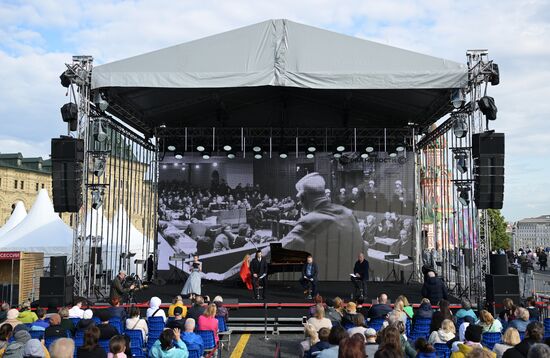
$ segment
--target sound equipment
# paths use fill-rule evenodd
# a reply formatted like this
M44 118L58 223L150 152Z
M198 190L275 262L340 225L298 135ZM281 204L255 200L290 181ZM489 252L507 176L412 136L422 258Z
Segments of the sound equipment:
M66 276L67 272L67 257L65 256L55 256L50 258L50 277L53 277Z
M82 204L82 183L83 171L82 169L84 157L84 141L81 139L76 139L71 137L63 136L60 138L53 138L51 142L52 170L52 192L54 208L56 212L78 212Z
M518 305L520 300L519 277L516 275L502 275L486 274L486 296L487 302L493 302L497 304L501 304L504 298L510 298L515 301Z
M477 209L501 209L503 205L504 195L504 160L505 148L504 133L485 132L472 135L472 154L474 162L474 166L473 170L474 176L474 199Z
M61 276L57 277L40 277L40 306L45 307L61 307L72 303L73 299L73 289L74 281L73 276Z
M496 254L491 254L490 257L490 273L493 275L507 275L508 273L508 260L506 255Z
M91 265L98 264L96 265L101 265L102 263L102 248L100 247L91 247L90 256L90 261L89 261Z

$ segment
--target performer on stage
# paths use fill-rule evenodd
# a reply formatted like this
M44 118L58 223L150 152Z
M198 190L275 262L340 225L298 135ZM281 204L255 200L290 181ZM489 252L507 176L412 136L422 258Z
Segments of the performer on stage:
M190 265L191 267L189 276L181 292L182 295L189 295L192 299L196 295L201 295L201 278L202 264L199 260L199 256L195 254L193 257L193 261Z
M356 297L362 298L366 297L367 291L367 283L369 276L368 269L369 271L369 264L365 257L363 253L359 253L358 258L354 266L353 275L354 276L350 276L352 281L355 288L355 293L354 293ZM356 294L359 290L359 295Z
M317 264L313 260L312 254L307 256L307 261L304 265L302 271L302 278L300 279L300 283L305 290L303 294L307 294L307 299L312 299L312 296L315 297L317 293L317 277L318 271ZM309 285L311 285L311 292L309 289Z
M135 288L133 284L127 288L124 287L124 282L126 275L125 271L121 270L117 276L112 280L110 287L110 293L109 297L111 302L115 297L120 302L124 302L124 298L129 292Z
M266 299L265 298L267 279L267 264L266 260L262 258L262 254L261 250L257 250L255 257L250 264L250 270L252 274L252 279L254 292L254 296L256 299L260 299L259 289L261 285L263 287L262 294L262 299Z

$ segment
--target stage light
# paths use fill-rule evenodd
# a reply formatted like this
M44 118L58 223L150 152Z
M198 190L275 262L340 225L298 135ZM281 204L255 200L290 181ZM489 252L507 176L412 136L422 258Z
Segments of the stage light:
M215 167L219 166L218 165L218 164L219 163L215 162L211 164Z
M172 164L176 167L180 164L177 162L175 162Z
M493 63L491 67L491 72L490 81L492 86L494 86L498 85L500 81L499 70L498 64L494 63Z
M456 167L459 172L463 174L467 172L468 168L467 158L468 158L467 154L463 152L461 153L457 153L455 157L456 161L457 159Z
M313 138L310 138L308 142L307 151L310 152L315 152L317 149L315 142Z
M78 128L78 106L74 103L67 103L61 107L61 111L62 119L64 122L69 123L69 127L70 131L76 131Z
M108 135L107 134L103 127L103 122L100 118L97 122L97 126L95 135L95 140L101 143L106 141Z
M66 70L59 76L60 78L61 85L66 88L67 88L70 86L71 82L71 78L68 73L68 70Z
M402 143L400 143L396 145L395 150L398 152L402 152L406 150L406 143L404 142Z
M458 193L458 201L464 206L468 206L470 202L469 195L469 191L470 189L466 187L461 187L457 189Z
M261 150L261 146L256 145L252 147L252 150L255 152L261 152L262 148Z
M338 152L342 152L345 151L345 146L343 145L337 145L336 147L336 151Z
M397 156L397 152L393 151L389 153L389 157L392 158L398 157Z
M341 158L342 154L339 152L334 152L333 155L333 157L337 159Z
M451 93L451 102L454 108L457 109L461 108L465 103L465 98L464 93L462 89L454 89Z
M365 149L367 153L370 153L374 151L374 147L370 145L367 145Z
M184 165L182 168L182 171L185 171L186 169L186 167Z
M103 202L103 190L102 188L92 189L92 205L91 203L92 208L97 210L97 209L101 207Z
M196 150L200 152L201 152L205 151L205 147L201 145L197 145Z
M262 159L262 157L263 157L261 153L256 153L255 155L254 153L254 158L257 159Z
M315 156L315 154L311 152L309 153L307 153L306 156L307 159L313 159Z
M97 157L93 158L93 174L98 177L100 177L104 175L106 164L106 158L103 156L99 157Z
M197 163L195 166L195 169L199 169L200 167Z
M366 159L369 157L368 153L362 153L361 156L361 158Z
M232 150L232 146L227 144L223 146L223 149L228 152Z
M288 158L288 153L285 151L283 151L279 153L279 157L282 159L284 159Z
M174 153L176 154L174 155L175 159L179 160L183 159L184 153L180 151Z
M227 158L232 159L234 159L236 156L237 155L233 152L228 152L227 154Z
M104 111L108 108L109 104L105 99L103 95L99 92L95 92L97 93L94 96L94 103L99 110L103 112Z
M465 115L458 115L456 116L455 117L455 121L453 125L453 131L454 135L458 138L463 138L467 135L468 131L468 124L465 118Z
M166 148L170 151L175 151L176 149L177 148L173 145L170 145Z
M162 169L167 169L167 165L165 164L163 164L162 167Z
M202 154L202 158L206 160L210 159L211 158L211 154L207 152L203 152Z

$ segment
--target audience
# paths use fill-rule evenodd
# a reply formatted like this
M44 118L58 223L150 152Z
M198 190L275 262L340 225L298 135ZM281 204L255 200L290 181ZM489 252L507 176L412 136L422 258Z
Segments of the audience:
M18 319L23 323L32 323L38 320L36 313L32 312L30 309L30 302L26 301L21 305L21 308L19 312Z
M394 305L394 310L390 313L392 314L405 324L409 316L405 313L404 308L404 303L401 299L396 300L396 301Z
M526 303L527 307L525 308L528 310L529 314L529 318L534 320L538 320L540 315L539 312L539 310L536 305L536 299L533 297L528 297Z
M30 334L24 325L17 325L13 332L13 336L14 340L8 344L3 354L3 357L23 357L24 349L25 345L31 338Z
M439 310L433 314L430 328L430 332L439 330L443 321L447 319L454 321L452 313L450 309L450 303L446 299L442 299L439 303Z
M93 319L93 311L90 309L86 309L83 314L83 319L79 320L76 326L76 330L79 331L83 331L85 332L89 327L94 326L95 326L95 322Z
M36 358L40 357L41 358L45 357L49 358L50 356L49 352L48 351L44 345L42 344L40 340L36 339L31 339L29 340L28 340L24 347L23 353L23 357Z
M544 328L541 322L536 321L528 324L525 335L525 339L516 345L512 348L506 350L503 355L503 358L524 358L528 356L529 349L536 343L541 343L544 336Z
M451 354L451 358L461 358L470 357L470 353L476 348L484 348L481 344L482 334L482 327L477 325L470 324L467 328L465 334L465 341L462 343L456 343L456 350L454 345L453 348L453 353ZM491 352L493 355L495 354Z
M125 308L120 305L120 298L115 296L115 297L111 298L110 302L111 306L106 310L109 312L111 318L119 318L122 323L126 320L126 312Z
M383 329L380 333L380 341L379 348L373 357L404 357L402 346L401 348L401 335L397 327L391 325Z
M536 342L529 350L527 356L527 358L546 358L550 357L550 348L547 344L537 343Z
M330 347L323 350L316 356L319 358L338 358L339 354L339 347L340 341L348 337L347 332L341 326L337 325L332 327L328 338L328 342Z
M508 327L511 327L515 328L520 332L525 332L529 323L529 311L525 308L521 307L517 307L515 313L516 319L509 321Z
M119 333L115 327L109 323L110 315L110 313L106 310L99 310L96 315L99 319L101 324L97 325L100 331L100 340L110 339L115 336L119 334Z
M379 346L377 342L377 333L373 328L369 328L365 330L366 344L366 348L365 346L367 356L370 357L374 357L375 352L378 350Z
M189 350L195 350L199 352L203 352L204 348L204 343L201 336L195 333L194 332L196 324L195 320L192 318L187 318L185 321L185 330L180 336L182 340L185 344Z
M7 324L0 327L0 356L2 356L8 344L8 342L11 336L12 336L13 328L10 324Z
M49 318L49 327L46 328L44 333L44 337L67 337L67 329L61 325L61 317L59 314L53 313Z
M420 305L416 311L416 312L413 318L413 321L419 318L432 319L434 313L431 304L430 300L424 297L421 301Z
M106 358L107 354L103 348L99 346L100 330L95 326L91 326L85 331L84 338L84 345L78 348L77 353L77 358Z
M329 329L332 328L332 323L330 319L326 318L325 317L325 310L322 304L317 304L314 316L308 319L307 323L312 325L314 329L318 332L321 328L325 327Z
M309 317L313 317L315 314L316 308L318 304L323 305L323 303L324 301L322 296L318 294L314 296L313 301L314 304L310 307L309 308Z
M470 300L465 297L464 296L461 300L461 308L456 312L455 317L458 319L462 319L466 316L469 316L477 320L477 317L475 313L472 309Z
M377 300L377 304L373 305L368 312L368 318L371 319L385 318L386 317L388 313L392 311L392 308L387 304L388 300L387 294L383 293L378 296Z
M187 318L193 318L197 323L199 318L204 312L205 310L204 304L204 300L202 296L199 295L195 297L193 305L190 307L187 313Z
M182 317L186 317L187 313L187 308L183 303L183 299L181 295L177 295L173 300L171 305L169 306L168 313L168 317L174 317L174 310L177 306L182 308Z
M66 331L70 331L72 335L73 334L75 333L75 327L73 322L69 317L69 309L65 307L64 307L60 309L58 313L59 313L61 320L61 325Z
M151 317L162 317L165 323L166 321L166 316L164 310L160 308L161 303L161 299L155 296L150 299L149 304L149 308L147 309L146 316L148 320Z
M340 341L339 347L339 351L338 358L365 358L365 340L363 334L352 335L350 338L345 338Z
M213 332L216 344L217 344L219 339L218 334L218 321L215 317L216 315L217 309L215 304L211 303L207 307L202 315L198 318L197 324L200 330L208 330Z
M228 314L228 310L227 308L223 306L223 298L219 295L215 297L214 296L213 303L216 304L217 310L217 316L222 316L227 322Z
M140 312L138 308L132 305L130 308L129 313L130 318L126 319L125 326L127 330L139 330L142 332L142 336L145 343L147 340L148 330L148 326L145 320L140 318Z
M327 311L326 315L331 321L333 326L340 324L342 319L343 313L343 300L339 297L335 297L330 303L329 305L329 301L327 301ZM363 315L365 315L364 312Z
M462 323L459 328L459 333L458 340L462 342L463 341L465 340L465 332L467 328L470 324L475 324L475 322L476 322L474 318L469 316L465 316Z
M0 326L1 327L4 325L8 324L12 326L12 328L14 328L18 325L22 323L22 322L18 320L19 311L16 309L12 308L7 311L6 319L4 321Z
M343 325L342 326L346 327L347 325L351 326L353 325L354 317L358 314L356 310L357 307L355 302L351 301L346 304L341 323Z
M479 316L479 320L477 324L481 326L483 328L483 332L501 332L503 327L502 326L501 322L493 317L487 310L481 310Z
M432 345L438 343L446 343L451 340L455 338L456 333L456 329L454 324L450 319L445 319L442 323L441 328L436 331L432 331L429 337L428 342Z
M412 319L414 316L414 312L413 308L410 304L406 296L402 295L401 295L397 297L396 302L396 303L401 300L403 303L404 308L403 309L409 319Z
M5 302L0 305L0 323L4 322L7 318L7 313L10 308L10 305L6 302Z
M78 298L74 301L74 305L68 311L68 318L78 318L82 319L83 317L84 311L82 307L85 302L86 301L82 298Z
M503 309L499 314L500 321L507 322L511 321L515 319L515 312L516 308L514 303L512 299L508 298L506 298L502 301Z
M181 307L175 307L174 312L174 317L173 319L168 321L166 325L167 328L171 328L172 329L177 328L181 330L179 331L184 331L185 327L184 328L185 320L182 316L183 311Z
M330 347L330 344L328 340L329 339L330 331L332 331L328 328L324 327L319 330L318 335L318 342L311 346L311 347L306 357L311 357L315 354L314 353L322 351Z
M418 338L415 342L415 349L417 353L416 356L418 358L437 358L437 356L435 350L432 345L423 338L421 337L422 338Z
M109 349L110 351L107 356L109 358L127 358L126 353L125 355L126 347L126 340L124 336L120 335L115 335L110 339L109 344Z
M366 329L365 324L365 320L364 316L360 313L358 313L353 317L353 321L354 327L347 329L347 332L350 337L354 335L355 334L361 334L366 340L365 335L365 331Z
M495 344L493 350L496 354L497 358L502 358L504 352L516 345L520 343L520 338L519 333L516 328L509 327L511 328L507 328L503 335L501 343Z
M54 341L50 346L49 351L51 358L73 358L74 354L75 345L73 340L69 338L61 338Z
M36 314L38 318L39 319L32 323L31 330L34 331L42 331L46 329L49 325L49 319L46 318L46 310L43 308L37 308L36 313Z
M153 345L149 354L149 357L154 358L184 358L188 357L188 350L185 343L181 339L180 329L165 329L161 334L158 340Z

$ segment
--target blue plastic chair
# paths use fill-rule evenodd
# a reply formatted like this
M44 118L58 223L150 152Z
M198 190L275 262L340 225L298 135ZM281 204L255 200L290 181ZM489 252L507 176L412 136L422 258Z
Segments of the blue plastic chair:
M500 332L486 332L482 334L482 342L481 340L482 345L486 347L490 350L494 349L495 344L500 343L502 339L502 336Z
M124 330L124 328L121 319L118 317L113 317L109 319L109 323L114 327L116 328L119 334L121 334Z
M125 334L130 338L130 348L137 348L142 349L144 346L143 336L141 330L125 330L124 333Z
M218 331L219 341L220 347L225 348L229 351L231 344L231 337L232 331L227 325L224 316L216 316L215 318L217 319L218 323ZM224 344L227 343L227 346Z
M34 330L30 330L32 331L29 331L31 338L35 339L39 339L39 340L43 339L44 335L44 331Z
M102 339L104 340L99 340L99 342L98 342L100 347L104 348L106 352L110 352L109 344L110 340L106 339Z
M164 329L165 325L163 317L151 317L147 319L147 323L149 331L161 331Z
M188 358L201 358L202 352L200 352L197 350L188 350L189 353Z
M460 326L464 321L464 318L457 318L456 321L456 328L457 332Z
M436 354L438 358L449 358L451 353L451 349L444 343L436 343L435 342L434 347L436 351Z
M410 336L411 330L411 319L407 318L405 326L405 333L407 337Z
M148 334L148 338L146 346L148 352L150 352L152 348L156 341L158 341L158 338L154 339L149 335Z
M102 322L101 321L98 317L95 316L91 318L94 320L94 321L96 325L98 325Z
M543 322L545 334L544 333L544 338L549 338L550 336L550 318L545 318Z
M204 344L204 350L205 352L209 352L215 349L216 348L216 344L214 334L214 332L209 330L198 330L196 333L201 336L202 339Z
M431 319L429 318L419 318L415 320L414 325L412 328L412 332L410 334L410 340L414 342L415 340L419 338L423 338L428 339L430 332Z
M139 348L132 347L131 350L132 357L137 358L146 358L145 353L144 355L143 349Z
M383 324L385 320L384 318L373 318L375 319L370 319L367 325L368 328L372 328L378 331L381 329Z
M45 337L44 340L45 341L44 343L47 349L49 350L51 344L56 340L62 337Z
M519 333L521 341L523 341L525 337L525 331L519 331Z
M74 326L75 328L81 319L79 318L69 318L72 322Z

